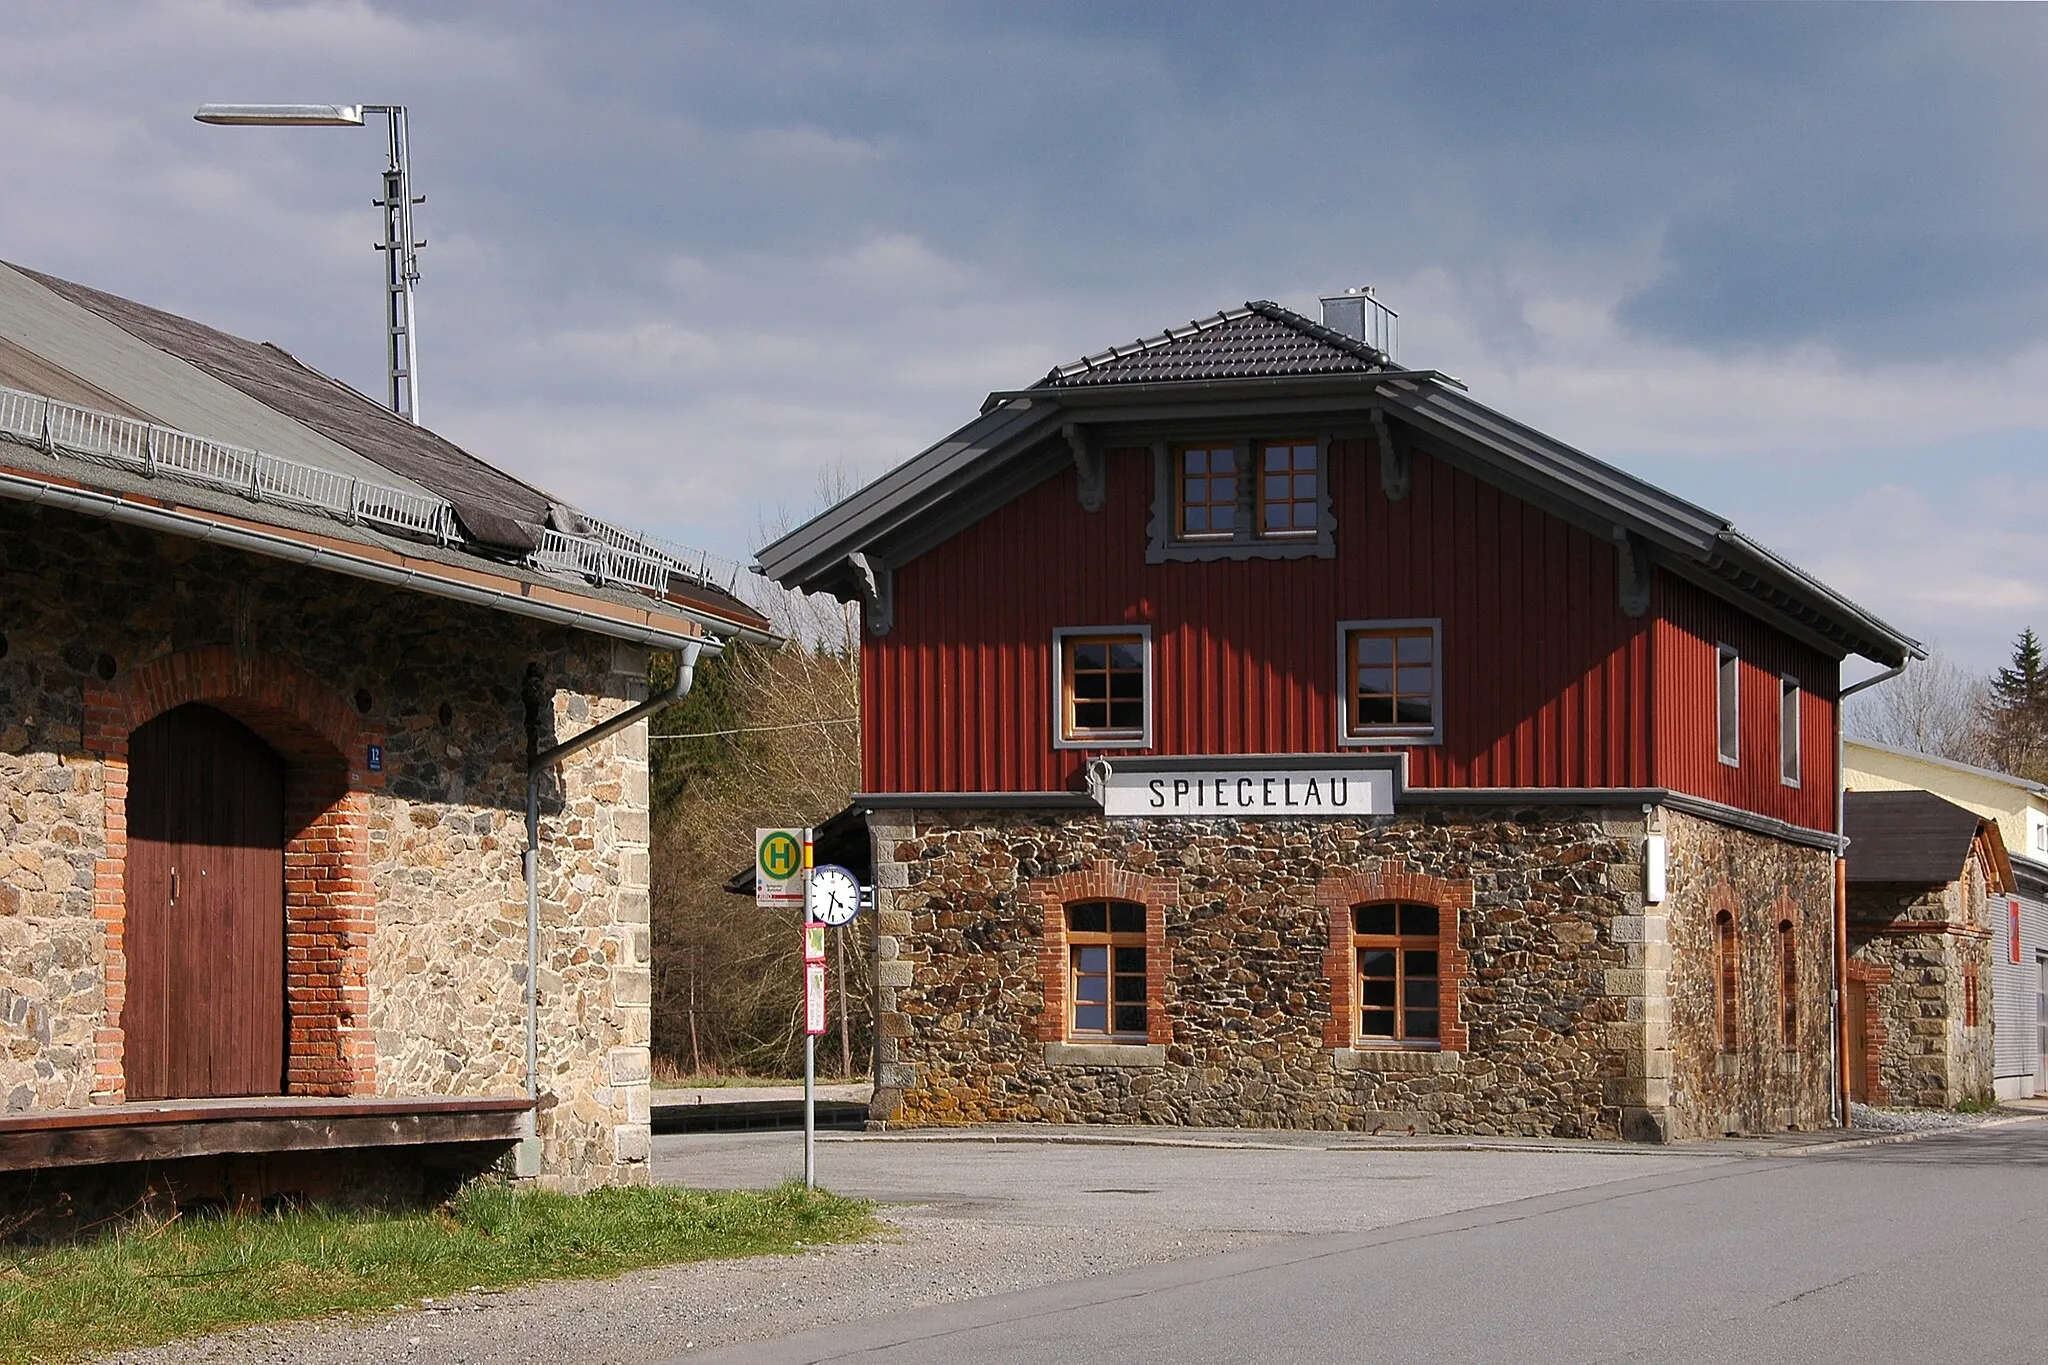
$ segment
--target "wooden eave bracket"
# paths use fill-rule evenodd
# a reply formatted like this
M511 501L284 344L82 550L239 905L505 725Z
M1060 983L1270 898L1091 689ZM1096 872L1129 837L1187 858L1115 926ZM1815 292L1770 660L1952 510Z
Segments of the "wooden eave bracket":
M1379 463L1383 493L1389 501L1397 502L1405 499L1412 487L1412 473L1410 453L1395 442L1383 408L1371 408L1370 417L1380 458Z
M878 558L862 552L855 552L847 555L847 563L856 577L858 592L866 608L868 629L874 636L886 636L893 627L893 576L888 566Z
M1078 501L1084 511L1092 514L1100 511L1106 499L1106 468L1102 452L1094 448L1085 427L1072 423L1062 426L1062 433L1072 452L1077 474Z
M1641 537L1617 526L1613 533L1617 551L1617 577L1620 608L1626 617L1639 618L1647 613L1651 604L1652 575L1647 549Z

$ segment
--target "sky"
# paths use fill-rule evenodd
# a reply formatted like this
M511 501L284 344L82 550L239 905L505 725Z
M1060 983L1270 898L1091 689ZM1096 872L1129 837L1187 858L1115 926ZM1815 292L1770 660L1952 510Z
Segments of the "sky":
M1260 297L1314 313L1318 294L1366 283L1401 313L1400 362L1457 374L1478 399L1714 510L1893 624L1977 671L1998 663L2022 626L2048 627L2048 99L2048 6L1131 4L250 3L246 0L0 0L11 59L0 93L0 256L276 343L364 391L381 396L380 130L209 128L190 119L200 102L325 101L406 104L422 234L418 364L426 422L478 454L602 515L740 560L836 490L878 475L972 418L987 391L1025 386L1056 364Z

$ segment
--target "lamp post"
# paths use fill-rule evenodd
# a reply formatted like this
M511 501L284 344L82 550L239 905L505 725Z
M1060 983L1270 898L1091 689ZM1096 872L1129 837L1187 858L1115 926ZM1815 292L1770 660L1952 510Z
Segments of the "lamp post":
M412 209L426 198L411 195L406 107L396 105L206 104L193 117L202 123L231 126L363 127L365 115L382 114L388 121L388 157L382 198L374 203L384 212L384 240L376 246L386 257L387 329L391 409L418 425L420 418L416 355L414 287L420 277L417 252L427 243L414 239Z

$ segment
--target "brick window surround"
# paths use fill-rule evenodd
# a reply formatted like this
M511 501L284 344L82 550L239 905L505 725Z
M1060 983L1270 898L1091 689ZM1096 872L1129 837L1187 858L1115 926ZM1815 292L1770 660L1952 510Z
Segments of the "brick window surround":
M1069 949L1065 908L1071 902L1111 900L1137 903L1145 907L1147 1045L1165 1045L1173 1040L1167 1009L1167 985L1172 965L1166 931L1166 911L1177 902L1177 884L1173 878L1144 876L1102 862L1086 870L1061 874L1031 883L1027 894L1038 900L1042 923L1040 965L1043 1002L1037 1033L1043 1043L1069 1042Z
M83 748L104 764L106 848L95 869L95 914L105 934L106 1015L97 1033L93 1102L118 1103L125 1099L124 1033L127 812L129 738L135 729L181 704L204 703L236 718L285 759L286 1062L283 1091L296 1095L346 1095L374 1090L375 1049L368 1023L367 964L376 906L368 870L369 793L383 785L383 774L367 772L367 747L378 742L349 705L313 675L272 656L240 656L227 647L208 647L174 654L131 668L107 684L92 678L86 685Z
M1470 965L1460 940L1461 912L1472 909L1475 885L1469 880L1449 880L1414 872L1401 863L1389 863L1364 874L1325 878L1317 883L1316 902L1324 912L1328 932L1323 966L1330 993L1330 1009L1325 1021L1325 1046L1338 1049L1404 1046L1356 1038L1356 953L1353 946L1353 907L1367 903L1402 902L1432 905L1438 910L1439 972L1439 1051L1464 1052L1469 1044L1461 1007L1462 984Z

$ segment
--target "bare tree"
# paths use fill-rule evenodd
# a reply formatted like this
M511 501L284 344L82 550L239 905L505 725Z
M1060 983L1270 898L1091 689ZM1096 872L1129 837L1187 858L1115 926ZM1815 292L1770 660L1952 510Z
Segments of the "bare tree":
M666 1072L790 1074L802 1054L802 986L798 955L800 912L758 910L751 898L725 892L726 881L752 864L756 827L821 823L845 808L859 782L859 619L854 608L828 597L791 592L757 576L744 579L738 590L786 643L779 647L737 646L701 669L692 701L662 714L652 728L656 803L653 854L654 1048L657 1066ZM833 936L857 935L839 954L838 1050L847 1070L868 1055L872 925L864 918ZM854 479L836 466L819 476L818 505L835 503L853 488ZM764 540L786 530L792 519L782 512L760 529Z
M1852 737L1972 764L1991 762L1986 716L1989 695L1986 681L1950 661L1938 648L1930 647L1927 659L1911 664L1902 675L1850 698L1844 720L1845 731Z

